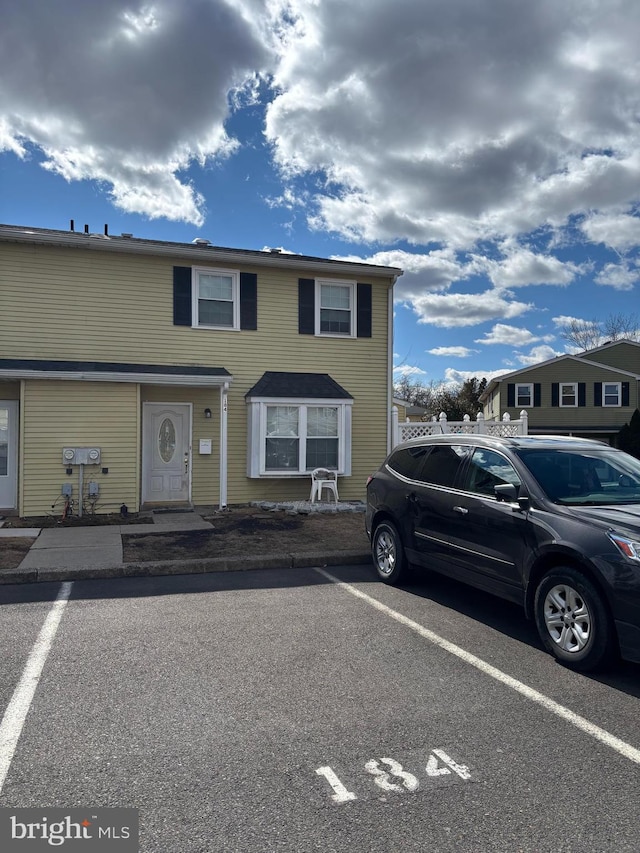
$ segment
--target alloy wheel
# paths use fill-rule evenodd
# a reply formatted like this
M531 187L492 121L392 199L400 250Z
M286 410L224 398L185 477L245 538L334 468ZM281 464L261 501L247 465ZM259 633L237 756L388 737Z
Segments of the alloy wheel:
M546 627L553 642L566 653L578 653L587 646L592 634L592 615L583 597L572 587L566 584L557 584L548 591L544 601L544 620Z
M376 536L376 546L375 550L376 562L379 572L385 575L391 574L395 568L397 559L395 542L393 537L388 530L383 530Z

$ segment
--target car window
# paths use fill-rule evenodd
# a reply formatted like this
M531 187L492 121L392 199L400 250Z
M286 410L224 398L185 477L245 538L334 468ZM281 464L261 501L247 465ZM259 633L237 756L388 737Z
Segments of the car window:
M558 451L550 450L521 452L520 456L545 492L554 502L574 505L607 505L619 503L640 503L640 462L627 454L606 447L602 451Z
M514 467L505 457L493 450L482 448L475 448L465 475L465 480L462 488L483 495L494 496L494 489L496 485L509 484L520 485L521 481Z
M412 446L412 447L398 449L390 457L387 462L388 466L401 475L409 479L415 479L425 457L428 449L424 446Z
M469 455L470 447L463 445L433 445L419 473L420 481L430 484L453 487L461 462Z

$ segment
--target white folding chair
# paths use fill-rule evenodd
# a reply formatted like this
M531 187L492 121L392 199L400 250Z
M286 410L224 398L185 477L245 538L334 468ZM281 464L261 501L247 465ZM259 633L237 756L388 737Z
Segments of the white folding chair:
M311 479L312 481L311 488L310 500L313 504L316 500L322 500L322 495L323 489L329 490L333 495L337 505L339 499L337 485L337 472L328 469L318 468L311 471Z

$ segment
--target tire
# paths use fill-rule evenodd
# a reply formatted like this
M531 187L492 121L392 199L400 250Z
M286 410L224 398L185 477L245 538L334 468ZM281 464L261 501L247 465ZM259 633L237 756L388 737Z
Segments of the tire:
M534 607L537 630L546 649L567 667L580 671L589 671L604 667L612 659L616 646L614 626L606 604L601 594L587 577L570 567L558 567L545 574L536 590Z
M395 525L388 521L383 521L375 527L372 538L372 552L373 562L379 579L388 584L398 584L405 574L407 565L401 540Z

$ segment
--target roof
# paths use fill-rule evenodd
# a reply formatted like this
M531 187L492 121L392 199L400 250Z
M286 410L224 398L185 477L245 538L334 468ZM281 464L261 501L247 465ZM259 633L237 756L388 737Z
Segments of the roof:
M622 344L640 347L640 342L625 338L621 338L612 341L608 341L604 344L582 352L577 354L577 357L582 358L596 352L618 346Z
M159 384L175 384L199 386L219 386L232 380L232 376L225 368L193 365L123 363L40 359L22 359L0 358L0 378L29 378L33 377L91 381L149 382Z
M285 372L267 371L247 393L244 397L281 398L342 399L353 399L351 395L328 374Z
M334 275L338 273L378 278L392 279L392 284L404 272L400 268L336 259L329 259L281 252L277 250L264 251L211 246L210 241L197 239L190 243L184 243L136 238L128 234L112 235L105 233L90 233L0 224L0 242L12 242L125 253L131 254L160 255L187 259L197 263L208 264L222 263L231 264L241 263L269 267L293 267L297 269Z

